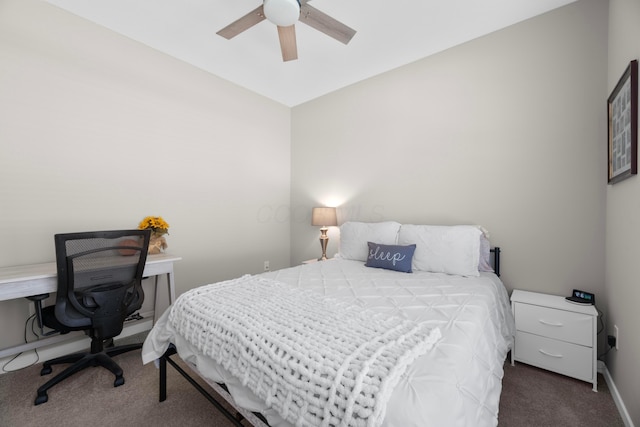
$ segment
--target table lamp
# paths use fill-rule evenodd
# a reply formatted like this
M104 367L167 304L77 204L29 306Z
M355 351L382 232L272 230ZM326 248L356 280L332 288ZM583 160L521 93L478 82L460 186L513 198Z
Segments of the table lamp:
M322 251L322 256L318 259L319 261L326 260L326 250L329 239L327 235L328 226L337 226L337 222L336 207L314 207L312 210L312 219L311 224L315 226L321 226L320 231L321 231L320 240Z

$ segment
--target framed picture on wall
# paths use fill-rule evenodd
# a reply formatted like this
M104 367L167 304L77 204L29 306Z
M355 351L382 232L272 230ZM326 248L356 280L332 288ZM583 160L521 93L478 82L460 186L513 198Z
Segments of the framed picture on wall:
M638 60L632 60L608 99L608 184L614 184L637 174L637 147L638 95Z

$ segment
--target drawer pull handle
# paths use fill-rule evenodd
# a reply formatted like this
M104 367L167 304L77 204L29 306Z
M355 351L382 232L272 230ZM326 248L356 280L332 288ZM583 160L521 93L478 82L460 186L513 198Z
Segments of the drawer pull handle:
M549 326L558 327L562 327L563 325L564 324L560 323L549 322L542 319L539 319L539 322L545 325Z
M539 352L547 356L548 356L556 358L561 358L564 356L562 355L552 354L545 351L541 349L539 349Z

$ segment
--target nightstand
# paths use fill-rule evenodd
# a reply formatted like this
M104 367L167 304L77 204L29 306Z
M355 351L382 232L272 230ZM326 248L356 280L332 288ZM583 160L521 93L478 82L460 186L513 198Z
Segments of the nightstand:
M511 298L516 327L515 343L511 355L512 365L518 361L581 380L592 383L593 391L597 391L597 323L598 313L593 305L581 305L568 302L565 297L518 290L514 290Z

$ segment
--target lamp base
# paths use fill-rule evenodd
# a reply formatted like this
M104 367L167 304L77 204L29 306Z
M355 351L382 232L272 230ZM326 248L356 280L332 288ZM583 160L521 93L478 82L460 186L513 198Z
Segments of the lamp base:
M322 256L317 260L320 261L327 260L326 251L327 246L329 238L328 239L327 233L328 227L323 227L320 229L321 233L321 234L320 238L319 238L322 250Z

